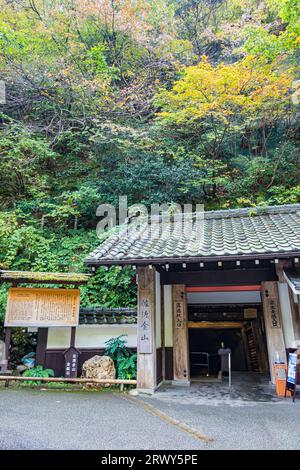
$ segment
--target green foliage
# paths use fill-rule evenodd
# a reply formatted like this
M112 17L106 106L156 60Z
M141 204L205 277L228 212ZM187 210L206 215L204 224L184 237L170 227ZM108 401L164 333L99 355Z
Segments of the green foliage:
M127 380L135 379L136 377L137 364L136 363L137 359L137 355L132 353L126 346L126 340L122 339L127 335L121 335L116 338L112 338L106 342L106 349L104 354L112 358L114 362L116 369L117 374L117 378Z
M249 28L248 37L245 45L246 49L258 54L263 54L271 60L278 58L287 57L293 64L299 62L300 36L300 3L296 0L266 0L267 5L270 13L266 19L266 23L262 26Z
M117 365L118 367L118 377L119 379L128 380L132 380L136 379L137 369L137 354L133 354L130 356L122 359L118 361Z
M104 354L112 358L115 363L117 363L122 359L130 356L130 352L128 348L126 346L126 342L128 342L124 339L127 335L121 335L116 338L112 338L105 342L106 346L106 348Z
M83 258L101 242L96 236L96 208L103 203L118 204L119 195L128 195L128 204L145 203L148 207L152 203L204 203L207 209L238 207L299 202L300 169L299 160L299 47L300 43L299 2L295 0L240 1L140 0L103 0L101 8L92 0L81 1L61 0L54 2L10 2L0 0L0 78L6 82L7 105L0 105L0 269L76 272L86 271ZM81 291L82 306L130 307L136 305L135 271L115 267L106 272L101 268ZM4 315L7 285L0 285L0 319ZM20 350L25 348L26 336L19 331Z
M37 365L37 366L31 369L26 370L23 374L24 377L28 377L45 378L54 377L54 371L51 369L44 369L42 365ZM41 381L27 381L23 383L27 385L27 386L40 385L44 382Z

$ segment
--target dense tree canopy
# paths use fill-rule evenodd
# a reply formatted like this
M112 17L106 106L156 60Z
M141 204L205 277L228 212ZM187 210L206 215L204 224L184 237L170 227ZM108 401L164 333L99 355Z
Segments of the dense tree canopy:
M6 84L6 103L0 106L0 268L72 271L84 269L83 258L99 241L96 236L96 207L102 203L117 203L119 195L127 195L130 203L204 203L206 208L220 208L300 202L299 125L300 79L300 8L298 0L142 0L0 0L0 78ZM134 272L117 268L107 271L101 270L82 292L83 304L126 306L135 304ZM5 300L5 286L0 293L1 313Z

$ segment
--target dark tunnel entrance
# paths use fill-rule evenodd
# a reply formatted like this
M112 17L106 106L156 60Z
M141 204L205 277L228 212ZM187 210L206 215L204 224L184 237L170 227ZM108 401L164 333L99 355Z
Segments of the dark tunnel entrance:
M218 355L218 351L221 347L221 343L223 342L225 348L231 348L231 362L233 371L245 371L249 370L247 364L246 354L244 346L242 333L240 329L236 328L216 329L201 329L195 328L189 330L190 365L190 373L192 378L201 375L206 375L209 371L209 375L217 375L220 369L220 356ZM200 365L206 361L206 356L198 353L208 353L209 357L209 369L204 365Z

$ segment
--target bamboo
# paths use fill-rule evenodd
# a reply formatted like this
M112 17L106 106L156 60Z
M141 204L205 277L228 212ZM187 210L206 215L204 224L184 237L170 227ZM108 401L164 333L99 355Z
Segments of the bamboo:
M6 381L10 380L11 381L33 381L38 382L36 381L47 382L60 382L83 383L107 384L116 385L114 384L132 385L136 385L138 381L134 380L110 379L100 379L78 378L62 378L54 377L56 378L50 377L38 377L4 376L0 376L0 380Z

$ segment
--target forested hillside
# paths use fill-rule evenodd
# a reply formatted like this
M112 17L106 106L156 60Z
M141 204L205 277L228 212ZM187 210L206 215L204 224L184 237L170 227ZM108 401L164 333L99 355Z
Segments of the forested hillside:
M0 267L5 269L67 271L82 271L84 256L99 243L96 236L96 207L102 203L117 203L119 195L128 195L128 203L204 203L206 209L245 207L260 204L280 204L300 202L299 125L300 76L300 1L293 0L0 0L0 79L6 83L6 103L0 106ZM115 268L108 271L101 270L83 291L82 304L116 306L134 305L134 277L132 271ZM1 313L5 300L5 287L1 286Z

